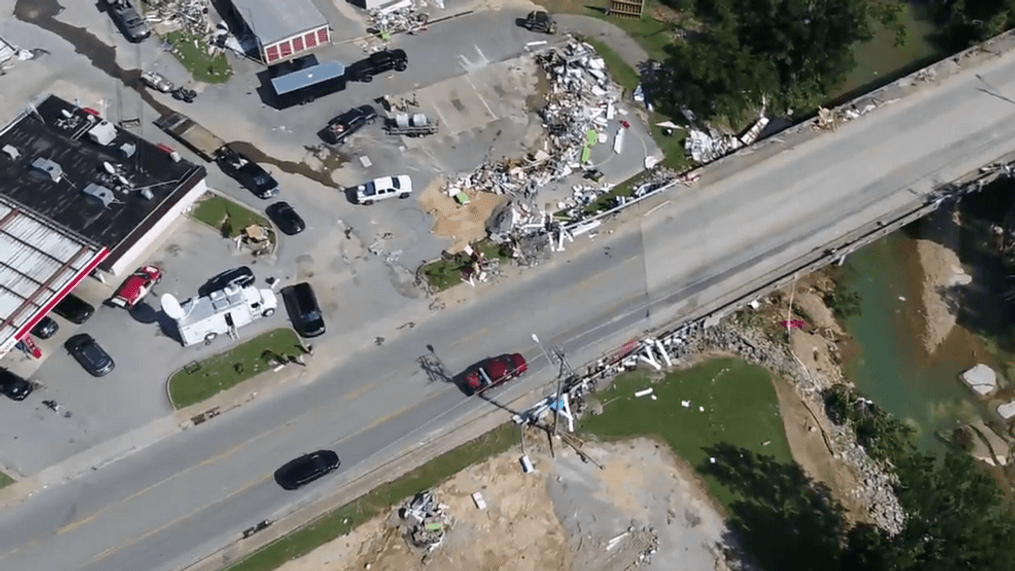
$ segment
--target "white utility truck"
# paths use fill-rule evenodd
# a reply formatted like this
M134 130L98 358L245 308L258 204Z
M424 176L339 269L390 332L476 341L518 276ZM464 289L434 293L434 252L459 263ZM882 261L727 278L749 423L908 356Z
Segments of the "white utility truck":
M237 329L262 317L270 317L277 309L277 299L273 291L249 286L244 288L232 287L212 292L207 296L191 298L181 304L170 294L163 295L161 301L163 311L176 322L182 345L188 346L203 342L209 343L220 334L227 334L234 339L238 338Z

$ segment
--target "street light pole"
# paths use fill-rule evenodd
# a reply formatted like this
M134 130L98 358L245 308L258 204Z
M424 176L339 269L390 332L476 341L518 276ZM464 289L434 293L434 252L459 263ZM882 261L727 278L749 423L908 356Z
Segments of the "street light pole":
M560 401L562 388L562 369L558 371L557 380L557 385L554 406L554 414L553 435L557 435L559 419L559 410L561 405ZM552 359L545 349L535 333L533 333L532 338L540 348L547 360L552 363ZM561 361L562 366L563 361Z

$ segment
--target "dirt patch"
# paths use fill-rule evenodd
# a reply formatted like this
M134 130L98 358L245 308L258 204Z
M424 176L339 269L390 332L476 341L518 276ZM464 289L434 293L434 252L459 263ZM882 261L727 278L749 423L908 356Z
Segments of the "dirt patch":
M847 510L847 518L853 523L869 523L869 506L859 500L855 491L860 488L860 481L857 473L852 467L835 457L825 439L827 434L831 434L831 427L823 411L810 409L808 404L804 401L789 382L777 375L773 375L773 382L778 396L781 416L794 460L816 480L822 482L830 488L833 497L840 501Z
M445 181L437 179L429 184L420 197L423 208L434 216L435 220L431 232L437 235L452 238L456 242L446 250L451 253L461 252L465 246L474 241L486 237L485 223L495 208L507 200L506 196L470 190L466 192L470 201L464 205L459 204L443 191Z
M934 235L935 240L917 239L916 245L919 261L924 273L924 278L921 292L924 318L923 345L927 355L933 354L948 336L956 324L957 316L955 310L960 287L969 283L971 278L963 271L958 254L961 226L959 210L945 211L934 212L925 222L925 233Z
M692 474L671 455L668 448L646 438L611 444L586 444L586 450L605 465L605 471L583 462L572 452L556 445L556 457L550 458L546 436L539 431L526 434L525 449L537 469L533 474L522 473L518 448L467 469L432 491L454 521L444 543L432 553L426 568L444 571L565 571L618 571L632 567L642 554L657 549L640 568L675 569L714 569L725 526ZM334 571L356 569L376 571L406 571L424 568L422 551L410 547L395 525L398 516L393 513L374 519L341 538L281 567L281 571ZM479 511L470 495L480 492L488 507ZM607 551L610 540L627 533Z
M813 326L830 330L838 335L843 335L844 331L832 312L825 304L820 292L813 290L797 291L793 302L801 311L805 312L807 317L811 320Z

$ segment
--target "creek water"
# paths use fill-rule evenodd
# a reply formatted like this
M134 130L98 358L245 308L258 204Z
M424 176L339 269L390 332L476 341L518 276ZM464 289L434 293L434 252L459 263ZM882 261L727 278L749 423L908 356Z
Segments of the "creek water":
M853 254L839 271L848 288L859 293L861 314L847 319L847 327L854 341L846 354L844 373L860 390L893 415L904 420L917 430L916 446L926 452L941 453L946 445L935 435L940 431L954 428L979 416L989 423L995 415L990 410L1011 395L1011 388L1005 388L988 401L974 396L959 379L959 374L978 363L985 363L995 369L1003 388L1012 356L1004 341L1009 330L1007 305L1003 298L1005 274L998 255L990 250L987 234L991 221L982 212L998 212L995 196L977 196L968 207L964 204L959 254L966 272L973 276L973 283L959 300L958 324L932 354L927 354L922 337L926 328L921 295L925 275L917 251L917 237L931 237L936 230L929 223L919 222Z

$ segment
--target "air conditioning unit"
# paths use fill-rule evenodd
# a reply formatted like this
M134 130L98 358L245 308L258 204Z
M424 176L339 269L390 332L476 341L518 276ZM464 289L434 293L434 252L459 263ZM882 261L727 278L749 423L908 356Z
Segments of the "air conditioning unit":
M33 171L40 174L45 178L47 178L54 182L58 182L62 179L63 171L61 166L57 163L49 159L38 157L31 164Z
M105 146L111 144L116 137L117 133L116 127L108 121L103 120L88 130L88 135L91 140L97 144Z

